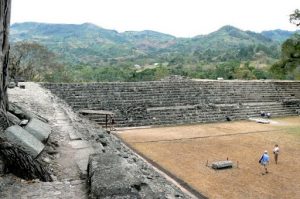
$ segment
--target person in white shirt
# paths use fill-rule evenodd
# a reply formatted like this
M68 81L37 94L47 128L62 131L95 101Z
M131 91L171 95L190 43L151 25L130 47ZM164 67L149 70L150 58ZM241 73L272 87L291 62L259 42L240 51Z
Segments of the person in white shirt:
M278 144L275 144L273 151L275 161L276 165L278 162L278 160L279 150L280 152Z

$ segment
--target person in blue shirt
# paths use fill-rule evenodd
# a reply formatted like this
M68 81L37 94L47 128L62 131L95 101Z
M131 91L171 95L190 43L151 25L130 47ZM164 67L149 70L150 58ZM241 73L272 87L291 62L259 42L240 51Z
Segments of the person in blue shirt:
M265 171L265 173L262 173L263 175L268 173L267 167L269 163L269 156L267 151L265 150L259 161L260 164L264 167Z

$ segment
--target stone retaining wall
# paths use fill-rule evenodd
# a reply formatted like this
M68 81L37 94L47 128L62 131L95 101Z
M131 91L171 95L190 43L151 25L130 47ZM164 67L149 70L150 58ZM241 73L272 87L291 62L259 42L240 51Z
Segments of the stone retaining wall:
M196 197L200 199L207 198L184 183L178 182L180 186L188 191L182 190L168 180L161 174L150 164L146 162L129 148L116 136L100 129L99 129L95 135L96 141L102 144L103 150L97 154L90 155L88 169L88 180L90 188L89 198L93 199L100 198L111 199L120 198L129 199L133 198L140 199L155 199L153 198L162 199L191 199Z
M115 112L116 126L138 126L178 124L225 121L227 117L233 120L245 119L249 117L258 116L261 111L269 112L274 116L285 116L296 115L300 107L300 81L220 81L208 80L204 81L184 80L178 80L174 81L132 82L96 83L68 84L59 84L43 83L42 85L58 96L63 99L75 110L85 109L98 110L107 110ZM106 117L90 114L89 118L103 125Z

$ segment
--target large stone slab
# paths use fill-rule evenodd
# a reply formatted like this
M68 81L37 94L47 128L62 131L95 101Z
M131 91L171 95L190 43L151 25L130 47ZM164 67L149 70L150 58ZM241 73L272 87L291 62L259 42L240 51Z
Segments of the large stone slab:
M78 135L80 134L75 131L75 130L73 131L69 131L69 136L70 140L81 140L81 138L82 140L81 135Z
M86 148L90 147L90 143L88 141L82 140L72 140L74 141L70 141L69 143L72 147L74 149L79 149Z
M31 120L32 118L36 118L46 123L48 123L48 120L45 118L39 115L33 113L13 103L10 103L9 106L9 112L10 112L16 116L20 119L22 120L23 119Z
M80 171L80 178L82 179L86 179L87 177L87 171L89 159L89 156L96 153L94 149L91 147L87 148L85 148L77 150L75 154L75 160L78 167Z
M115 154L107 153L102 154L92 155L91 154L89 162L89 179L91 186L90 198L103 198L113 196L122 196L132 198L140 198L138 191L133 188L140 185L141 181L138 176L135 176L136 173L134 167L130 168L129 165L126 165L125 160Z
M80 133L75 130L74 127L69 124L64 125L60 126L60 130L69 134L70 140L82 140L82 138L80 137L82 137Z
M2 136L14 145L16 145L23 149L25 152L35 158L36 157L41 153L44 148L44 146L37 138L32 135L27 131L21 127L17 125L15 125L6 129L4 133L2 134L0 134L0 136Z
M26 130L35 137L42 142L47 140L51 132L51 128L48 124L41 121L35 118L32 118L28 124L26 125L25 130Z

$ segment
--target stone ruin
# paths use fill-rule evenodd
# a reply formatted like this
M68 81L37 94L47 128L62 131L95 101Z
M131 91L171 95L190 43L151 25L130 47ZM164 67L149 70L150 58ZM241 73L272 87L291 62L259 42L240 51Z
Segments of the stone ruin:
M188 79L179 79L173 78L165 81L149 82L130 82L63 84L42 83L42 85L63 100L76 111L85 110L98 110L96 111L89 111L88 118L103 126L106 118L102 115L92 113L100 112L114 112L117 127L185 124L226 121L247 119L259 115L261 111L272 113L272 117L297 115L300 108L300 81L215 81L211 80L203 81L196 81ZM127 147L117 138L102 129L95 138L98 143L102 148L102 152L90 155L87 171L87 177L90 187L90 198L191 198L181 191L154 171L149 164L145 163L141 158ZM22 147L27 149L28 153L35 157L43 150L44 144L51 130L47 125L45 118L22 111L20 107L12 107L11 113L18 118L9 117L19 125L10 127L6 131L12 141L19 139L16 143L23 143ZM187 185L184 186L198 198L206 198ZM36 140L35 144L27 146L26 139ZM224 163L213 166L217 168L228 165ZM21 137L26 134L26 138Z
M248 119L259 116L261 111L271 113L273 117L298 115L300 108L300 81L276 81L268 80L246 81L230 81L224 80L220 81L212 80L198 81L174 77L166 80L149 82L127 82L64 84L43 83L42 85L70 105L75 111L86 110L93 110L114 112L117 127L187 124L210 122L217 122ZM110 153L91 155L89 159L88 177L91 187L91 198L108 197L115 194L130 198L146 197L150 195L159 198L168 198L166 193L171 193L183 198L189 197L176 194L169 188L164 188L163 192L158 191L165 182L161 181L153 184L145 181L143 170L145 166L142 160L140 164L128 165L118 154ZM120 144L120 140L102 133L99 138L104 148L113 150L120 148L124 148L121 156L126 158L133 157L135 162L140 160ZM104 115L92 114L98 111L91 111L86 117L102 126L106 122ZM232 162L215 162L212 167L219 169L232 166ZM187 189L199 198L205 197L184 183Z
M171 81L135 82L90 83L74 84L58 84L44 83L43 86L68 103L73 109L78 111L83 109L111 111L115 113L116 126L121 127L184 124L188 124L208 122L216 122L247 119L251 117L259 116L260 111L269 112L273 117L297 115L300 109L300 81L271 81L267 80L247 81L228 81L224 80L220 81L212 80L199 81L175 79ZM89 114L88 118L102 125L105 123L104 117L96 114Z

